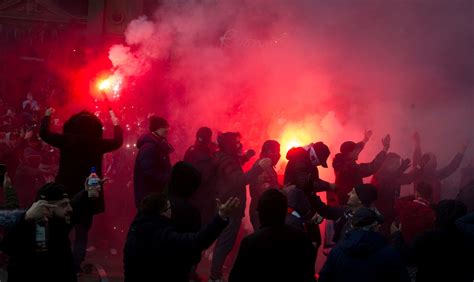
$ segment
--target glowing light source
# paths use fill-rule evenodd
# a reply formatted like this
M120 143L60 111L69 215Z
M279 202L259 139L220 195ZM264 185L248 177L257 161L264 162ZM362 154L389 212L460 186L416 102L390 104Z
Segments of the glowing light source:
M291 148L305 146L315 141L317 135L315 131L312 133L303 126L298 124L290 124L285 127L282 133L280 138L279 138L281 146L281 153L284 157Z
M104 79L99 79L97 83L97 89L101 91L103 96L104 95L112 93L112 97L110 98L116 99L120 98L120 92L122 84L123 81L121 76L117 74L114 74Z

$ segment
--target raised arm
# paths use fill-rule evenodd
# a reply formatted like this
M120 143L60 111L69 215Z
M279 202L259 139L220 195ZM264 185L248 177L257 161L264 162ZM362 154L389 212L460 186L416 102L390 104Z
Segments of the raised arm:
M64 135L56 133L51 132L50 129L51 116L54 111L53 107L46 110L45 115L41 121L39 134L42 140L47 143L57 148L61 148L63 147L65 142L65 138Z
M460 166L464 156L464 154L467 148L467 144L463 144L459 153L455 155L455 156L449 164L445 167L437 171L438 176L441 180L446 178L453 174Z
M379 170L386 158L387 152L388 151L390 147L391 139L390 135L386 135L382 140L383 150L376 155L376 157L369 163L363 163L359 165L360 171L362 177L367 177L371 175L372 175Z
M422 164L422 160L421 162L422 156L422 152L421 145L420 136L418 132L416 132L413 137L415 145L413 157L413 164L412 162L413 167L415 167Z
M105 153L113 151L118 149L122 146L123 142L123 131L121 127L120 126L118 118L117 118L112 110L108 110L111 117L112 122L114 126L114 137L111 139L103 139L101 142L101 151Z

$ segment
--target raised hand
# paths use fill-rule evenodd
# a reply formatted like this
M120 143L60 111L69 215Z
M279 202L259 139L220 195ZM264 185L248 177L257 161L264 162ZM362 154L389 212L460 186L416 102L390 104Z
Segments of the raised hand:
M109 114L111 118L111 120L114 126L118 126L119 124L119 120L116 116L112 109L110 109L109 112Z
M409 168L411 164L411 160L407 158L408 159L403 159L401 163L401 167L402 171L404 171Z
M48 202L44 200L40 200L36 202L27 210L27 211L25 215L25 220L29 221L46 220L47 220L47 218L52 216L52 209L56 208L57 206L56 205L48 204Z
M229 217L240 204L240 200L238 198L234 197L230 197L223 205L220 199L216 199L216 202L218 211L218 215L223 219L225 219Z
M367 143L370 139L373 134L372 130L366 130L364 133L364 138L362 142L365 143Z
M391 138L390 134L387 134L382 140L383 149L386 151L390 148Z

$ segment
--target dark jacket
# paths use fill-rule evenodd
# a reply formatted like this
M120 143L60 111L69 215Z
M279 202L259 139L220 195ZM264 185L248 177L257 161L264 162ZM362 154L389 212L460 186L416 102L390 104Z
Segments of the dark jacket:
M240 200L240 204L238 208L234 213L234 216L243 218L246 205L246 185L258 177L258 175L262 173L263 169L259 166L254 166L248 172L244 173L241 166L239 159L228 154L222 151L218 151L215 155L213 160L216 168L216 191L217 197L224 201L231 197L236 197Z
M318 168L312 164L310 159L309 154L303 147L294 148L289 150L286 156L288 163L285 170L284 177L284 184L290 184L295 185L299 187L303 187L310 190L314 192L318 192L327 191L330 189L330 183L320 179L319 176Z
M171 281L176 282L183 281L189 281L189 274L193 263L191 258L194 258L211 245L225 228L229 223L216 216L212 222L196 233L178 233L174 227L171 220L162 216L154 216L154 217L138 214L132 223L129 231L127 237L124 250L124 268L125 282L160 281Z
M355 230L350 232L344 241L333 249L329 255L327 260L320 273L320 282L359 282L371 282L410 281L406 268L402 263L400 256L395 249L388 245L382 234L373 231Z
M271 188L279 188L280 186L278 182L278 175L273 167L269 167L269 168L265 170L256 178L250 182L249 186L249 190L251 198L250 209L249 208L250 219L253 226L256 231L260 226L257 209L258 201L263 193L267 190ZM259 166L258 162L262 159L260 159L255 162L253 166Z
M146 133L139 138L137 142L137 147L139 150L135 161L134 172L134 187L135 203L137 208L139 207L142 200L149 194L163 192L165 189L170 176L172 165L171 167L170 154L173 150L167 140L159 136L152 133Z
M5 252L9 256L8 269L8 282L39 281L64 282L73 282L77 281L73 255L69 238L69 234L76 219L77 212L89 204L87 193L85 190L77 194L71 202L73 209L72 223L68 224L62 219L57 219L53 218L48 221L48 252L36 252L35 239L35 222L29 222L24 219L25 212L19 217L17 222L6 235L4 242Z
M216 213L215 204L215 197L216 193L215 188L215 180L216 170L212 158L212 152L208 146L194 145L187 149L183 161L193 165L201 174L201 184L197 190L193 194L190 199L190 202L194 204L194 206L198 208L203 222L207 222L211 220Z
M303 231L299 230L287 225L281 226L265 227L246 237L241 241L239 252L229 277L229 282L266 281L279 281L306 282L315 281L315 267L316 251Z
M3 228L8 229L14 226L20 219L20 217L25 215L25 211L23 210L0 210L0 228L5 229Z
M103 154L116 150L121 147L123 140L123 132L120 126L115 126L113 139L94 138L86 136L67 134L61 134L50 132L50 117L46 116L41 120L40 136L44 141L60 150L60 161L58 173L56 177L56 182L65 186L70 196L73 197L79 192L84 189L84 184L86 179L90 174L91 167L96 167L98 176L102 178L102 160ZM105 210L103 188L93 212L100 213Z
M346 204L348 199L348 194L355 186L363 183L363 178L367 177L374 174L382 165L386 158L386 151L380 151L371 163L362 163L358 164L353 160L348 159L347 157L340 153L336 155L333 162L333 166L335 173L336 194L337 194L339 204L342 205Z

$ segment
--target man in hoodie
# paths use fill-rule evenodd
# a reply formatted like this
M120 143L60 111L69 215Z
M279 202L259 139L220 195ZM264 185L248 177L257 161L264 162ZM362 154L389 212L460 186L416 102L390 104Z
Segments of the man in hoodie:
M386 135L382 140L383 149L377 155L371 163L357 163L358 158L360 153L371 136L371 131L366 132L364 140L362 142L356 143L351 141L347 141L342 144L340 148L340 152L335 157L333 163L336 179L335 181L336 185L336 190L337 200L339 204L343 204L347 202L348 198L348 193L357 185L363 183L363 178L373 175L382 165L385 160L388 151L390 147L390 135Z
M415 133L414 137L415 145L415 149L413 159L413 165L415 166L419 165L423 167L423 171L421 175L416 179L415 184L420 182L424 182L430 184L433 190L432 200L436 205L441 199L441 181L445 179L454 173L460 166L463 159L468 146L468 144L463 144L459 151L448 165L440 169L438 168L437 157L432 153L427 153L423 154L421 147L421 139L419 134Z
M257 207L260 196L267 190L273 188L279 188L280 186L278 182L278 176L274 168L278 162L281 156L280 153L280 145L277 141L273 140L268 140L264 142L262 147L259 160L265 158L270 158L272 161L272 165L262 172L255 180L251 182L249 186L249 191L251 196L250 211L249 209L250 218L254 231L258 230L260 226L260 223L258 215ZM258 166L258 161L253 164Z
M383 235L379 233L381 220L378 214L371 209L363 208L357 211L352 219L352 225L354 229L347 236L340 244L333 249L329 255L327 260L320 273L320 282L378 282L382 281L387 282L397 281L410 282L406 267L403 264L400 256L396 250L387 243Z
M216 188L217 198L224 199L234 197L239 199L241 203L238 209L234 212L230 218L229 225L219 237L214 250L211 270L210 281L222 281L222 270L227 256L233 248L245 213L246 193L246 185L253 181L265 170L269 168L272 164L271 158L264 158L259 160L257 166L253 166L250 171L244 173L241 166L242 146L240 142L240 134L235 132L228 132L221 134L218 138L219 151L214 156L214 162L216 170Z
M231 272L229 279L230 282L263 281L277 281L310 282L315 281L315 267L316 251L308 238L304 232L291 226L285 224L285 218L287 211L287 201L284 195L276 189L268 189L260 196L258 204L258 214L261 224L261 228L243 239L240 246L239 252Z
M142 200L148 195L152 193L160 193L164 191L170 176L171 168L170 154L174 151L173 147L169 144L166 138L169 131L169 124L165 119L155 116L151 116L149 120L149 132L141 136L137 142L138 153L135 161L134 172L134 191L136 208L139 208Z

